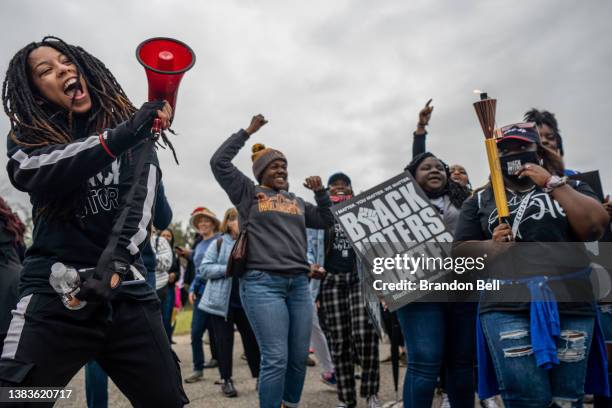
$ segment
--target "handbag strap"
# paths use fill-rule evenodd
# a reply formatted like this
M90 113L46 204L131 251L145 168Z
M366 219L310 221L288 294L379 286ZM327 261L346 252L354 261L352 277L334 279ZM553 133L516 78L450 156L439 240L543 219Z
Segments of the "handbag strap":
M241 231L244 231L245 233L246 234L249 223L251 211L252 203L252 201L250 201L248 206L247 215L243 226L241 226ZM253 197L256 198L258 197Z
M223 236L222 236L218 238L216 242L217 256L218 258L220 254L220 250L223 242Z

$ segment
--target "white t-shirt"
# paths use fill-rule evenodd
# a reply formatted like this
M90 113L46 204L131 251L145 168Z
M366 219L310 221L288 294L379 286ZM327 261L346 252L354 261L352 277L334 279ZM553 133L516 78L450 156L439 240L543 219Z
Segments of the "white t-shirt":
M156 256L156 267L155 271L156 283L156 290L159 290L167 285L169 276L168 272L172 264L172 249L166 239L160 236L151 236L151 246Z

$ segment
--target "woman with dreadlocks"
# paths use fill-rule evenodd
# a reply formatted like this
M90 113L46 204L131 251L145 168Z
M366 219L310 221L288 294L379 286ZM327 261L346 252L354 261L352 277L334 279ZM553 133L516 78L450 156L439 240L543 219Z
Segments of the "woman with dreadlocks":
M80 47L70 45L55 37L45 37L41 42L31 43L19 51L10 61L2 91L3 107L10 120L7 169L12 185L31 196L34 222L33 243L27 252L20 281L20 299L15 309L3 347L0 363L0 385L64 387L86 362L96 359L134 406L180 407L188 402L181 385L180 370L163 329L158 299L142 277L145 272L139 251L147 239L155 193L161 174L150 132L154 118L160 118L163 130L169 127L171 108L166 102L147 102L137 111L112 74L103 63ZM51 271L77 271L81 282L78 289L60 298L50 283ZM144 374L147 379L147 388L141 387Z
M397 314L405 341L408 364L403 387L404 407L420 407L431 406L439 376L443 373L451 406L456 407L474 407L474 395L473 372L476 309L474 304L469 303L429 302L424 301L411 303L399 309ZM415 156L406 168L429 198L430 202L438 211L448 228L453 231L459 217L461 206L470 194L468 189L452 179L447 165L429 151Z

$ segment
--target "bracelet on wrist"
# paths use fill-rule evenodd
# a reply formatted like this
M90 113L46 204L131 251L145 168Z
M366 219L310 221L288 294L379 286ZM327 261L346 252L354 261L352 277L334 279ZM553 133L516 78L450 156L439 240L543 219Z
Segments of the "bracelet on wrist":
M568 179L567 176L561 177L555 175L551 175L548 179L543 189L544 192L549 193L553 191L553 190L566 184Z

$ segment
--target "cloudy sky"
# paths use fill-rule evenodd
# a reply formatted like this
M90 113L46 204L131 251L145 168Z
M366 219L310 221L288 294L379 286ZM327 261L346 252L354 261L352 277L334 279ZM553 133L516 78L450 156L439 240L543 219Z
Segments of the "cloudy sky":
M474 185L483 183L488 172L482 134L472 106L475 88L482 89L498 99L498 125L520 121L524 112L533 106L556 112L564 139L567 167L584 171L600 169L605 191L612 191L611 103L612 31L608 18L612 15L612 1L541 1L523 2L493 1L290 1L68 1L3 0L0 16L0 68L4 72L12 55L25 44L51 34L83 47L106 63L137 106L145 101L147 88L144 72L133 53L142 40L157 36L175 37L189 44L198 56L194 68L185 75L179 94L174 126L179 135L173 138L181 164L176 167L168 150L159 152L167 194L177 220L187 220L192 208L205 204L221 215L230 203L213 178L208 161L221 142L232 133L248 125L253 114L263 113L270 122L251 139L282 150L288 156L291 188L309 200L312 195L300 185L307 175L326 177L339 169L351 175L356 190L369 188L400 172L410 159L412 135L418 111L430 97L435 107L427 147L446 162L465 164ZM26 196L13 190L4 171L0 172L0 192L13 203L28 201ZM250 176L250 144L239 155L235 163ZM9 132L7 117L0 119L0 135ZM0 148L2 167L7 162L4 143Z

